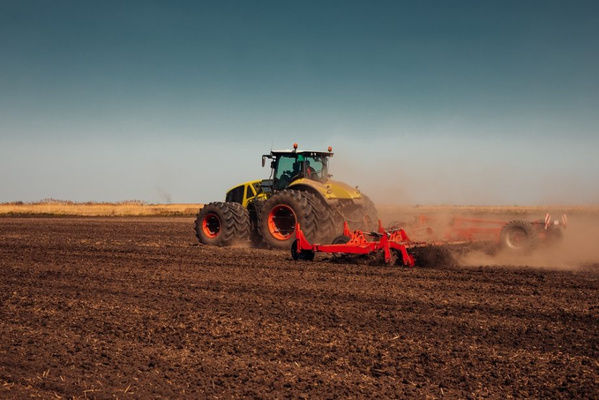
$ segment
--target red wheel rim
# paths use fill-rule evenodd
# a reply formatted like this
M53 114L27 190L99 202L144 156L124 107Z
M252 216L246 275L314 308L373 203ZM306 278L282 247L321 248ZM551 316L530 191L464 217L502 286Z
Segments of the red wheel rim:
M220 219L215 213L209 213L204 216L202 223L202 230L204 234L208 237L213 238L219 235L220 229L221 224Z
M281 204L272 208L268 216L268 228L270 233L275 239L284 241L289 239L293 234L295 230L296 216L292 208L286 205Z

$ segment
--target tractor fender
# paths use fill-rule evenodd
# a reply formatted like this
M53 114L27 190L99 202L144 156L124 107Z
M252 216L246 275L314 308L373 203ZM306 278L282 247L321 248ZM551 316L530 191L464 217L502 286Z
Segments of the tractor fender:
M355 200L363 198L360 191L343 182L329 180L324 183L310 179L302 178L291 183L287 188L298 190L308 190L323 197L326 201L342 199L349 200Z

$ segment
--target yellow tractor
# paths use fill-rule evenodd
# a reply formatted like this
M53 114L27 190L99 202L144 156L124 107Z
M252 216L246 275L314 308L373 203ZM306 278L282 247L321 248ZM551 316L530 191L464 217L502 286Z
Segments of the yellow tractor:
M226 246L251 241L253 245L289 249L295 238L295 227L298 222L306 238L311 241L326 242L337 236L345 220L352 229L371 230L376 229L378 218L373 202L356 188L342 182L332 180L328 170L328 161L333 155L331 146L327 152L313 151L299 151L296 143L291 150L272 151L268 154L262 156L262 167L270 159L271 175L269 179L248 181L234 187L226 193L225 202L212 202L201 208L195 222L196 236L201 243L220 246Z

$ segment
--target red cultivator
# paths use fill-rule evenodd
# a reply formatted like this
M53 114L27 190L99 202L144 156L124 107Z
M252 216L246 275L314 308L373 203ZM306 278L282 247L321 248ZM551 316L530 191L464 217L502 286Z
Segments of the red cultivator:
M358 230L351 232L346 221L344 225L343 235L335 239L332 244L319 245L310 243L305 237L298 223L296 226L296 239L292 246L291 250L293 259L313 260L315 252L320 252L349 255L365 255L378 252L382 252L384 255L385 263L390 264L401 260L401 264L408 266L414 266L414 257L408 253L407 249L415 244L410 240L403 229L399 229L388 232L384 230L379 220L379 231L367 233ZM372 238L375 240L368 240L367 236Z
M424 249L440 254L449 246L453 246L477 243L489 243L498 248L503 248L515 253L528 253L541 243L552 244L561 239L562 230L567 224L567 218L564 214L560 220L554 220L546 213L545 220L529 221L506 221L459 217L453 218L445 230L439 235L430 227L431 217L418 217L416 223L411 226L422 241L412 241L403 229L384 229L380 221L378 232L350 231L348 224L344 223L343 234L335 239L332 244L315 244L308 242L298 223L295 228L296 238L291 247L293 260L313 260L316 252L329 253L335 255L354 256L382 254L386 263L413 267L419 258L415 254Z

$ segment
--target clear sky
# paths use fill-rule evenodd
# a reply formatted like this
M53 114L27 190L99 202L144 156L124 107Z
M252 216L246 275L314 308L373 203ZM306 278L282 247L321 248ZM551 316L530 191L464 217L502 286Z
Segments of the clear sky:
M294 1L162 1L48 1L0 0L0 201L31 201L49 197L81 201L144 200L154 202L204 202L223 199L225 190L242 181L269 176L260 165L260 155L272 148L285 148L298 141L301 147L323 149L332 144L335 154L331 167L336 178L358 186L380 203L529 204L566 203L570 204L599 203L599 1Z

